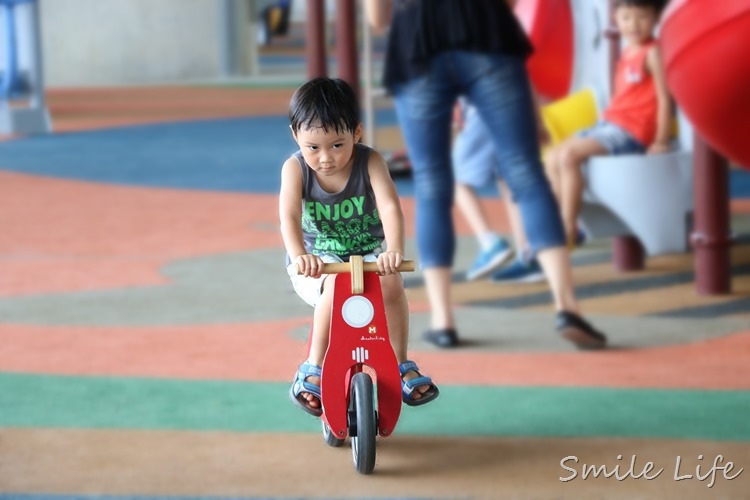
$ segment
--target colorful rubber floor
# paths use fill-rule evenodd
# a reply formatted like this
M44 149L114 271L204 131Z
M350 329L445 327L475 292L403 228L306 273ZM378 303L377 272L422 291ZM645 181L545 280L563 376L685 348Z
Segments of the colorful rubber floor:
M592 242L574 253L577 293L584 311L612 339L610 350L582 354L556 336L547 285L502 286L488 282L465 283L459 275L473 257L474 244L460 217L455 298L463 346L443 352L419 340L427 324L426 301L420 272L406 277L411 311L411 356L442 388L439 400L422 408L405 407L394 436L379 439L375 474L365 477L354 472L350 450L326 447L317 421L292 407L286 395L297 365L304 355L311 310L295 296L285 276L276 207L279 165L294 148L283 116L292 88L172 88L56 90L48 96L57 133L45 137L5 138L0 147L0 500L347 498L398 499L467 498L750 498L750 240L750 190L745 172L733 171L733 293L709 298L695 294L692 254L652 257L642 273L615 273L607 242ZM391 110L378 110L378 144L388 150L400 146ZM399 179L413 256L413 209L409 179ZM508 228L500 202L489 200L497 227Z

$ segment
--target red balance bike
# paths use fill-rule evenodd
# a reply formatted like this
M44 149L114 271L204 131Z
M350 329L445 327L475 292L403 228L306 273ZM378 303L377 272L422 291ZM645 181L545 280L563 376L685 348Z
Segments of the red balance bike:
M400 415L402 400L401 376L396 356L391 346L376 263L363 263L362 256L351 256L348 263L325 264L322 273L335 275L329 343L322 366L321 385L322 426L324 439L329 446L340 447L350 436L355 469L362 474L369 474L374 470L376 455L376 435L389 436L393 431ZM414 271L414 261L404 261L397 271ZM376 387L370 374L375 373Z

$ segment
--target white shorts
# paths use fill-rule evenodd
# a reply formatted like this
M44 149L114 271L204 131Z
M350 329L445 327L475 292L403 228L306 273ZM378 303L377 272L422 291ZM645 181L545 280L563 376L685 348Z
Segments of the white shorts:
M317 278L307 277L297 274L297 268L295 262L287 266L287 271L294 289L298 296L311 306L315 307L322 293L324 281L328 275L324 274ZM339 257L332 254L323 254L319 256L324 263L336 263L345 262ZM364 255L363 262L377 262L377 257L383 251L377 248L376 252Z

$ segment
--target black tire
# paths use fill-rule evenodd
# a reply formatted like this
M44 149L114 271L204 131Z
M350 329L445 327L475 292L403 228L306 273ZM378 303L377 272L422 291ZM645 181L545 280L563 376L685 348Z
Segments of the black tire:
M352 450L355 468L362 474L370 474L374 469L376 457L376 446L377 420L374 408L374 395L372 379L368 374L361 372L354 375L351 380L350 403L350 414L354 413L356 429L351 438Z
M345 439L338 438L331 430L329 426L322 420L321 420L323 432L323 436L325 441L329 446L334 447L340 447L344 445Z

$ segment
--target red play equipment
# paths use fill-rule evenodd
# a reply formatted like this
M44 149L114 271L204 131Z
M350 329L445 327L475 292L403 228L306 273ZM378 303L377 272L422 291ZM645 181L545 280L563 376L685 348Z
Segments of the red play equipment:
M669 89L697 131L718 151L746 168L750 168L750 141L746 135L750 127L750 66L747 61L750 50L750 2L734 0L672 0L663 16L660 35Z
M375 440L377 434L384 437L392 434L400 415L402 400L401 377L397 360L390 342L377 267L377 263L362 263L362 256L351 256L349 263L325 264L323 274L336 274L334 286L329 344L322 367L321 386L322 422L324 439L331 446L340 447L348 435L351 439L355 467L360 473L369 474L374 470L376 453ZM403 261L398 271L414 271L414 261ZM377 409L375 403L372 373L377 377Z
M546 98L554 100L566 96L570 90L573 72L574 56L573 16L570 1L530 0L519 0L514 9L516 14L535 48L534 54L528 59L527 68L535 89Z
M750 86L750 67L746 63L747 54L750 49L750 3L741 1L673 0L664 14L660 34L668 84L671 93L697 131L694 150L695 216L695 229L691 238L695 251L696 287L699 294L722 294L731 292L731 274L728 175L727 161L720 155L733 159L746 168L750 168L750 142L746 137L746 131L750 125L750 102L747 91Z

